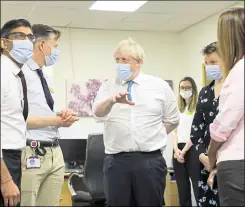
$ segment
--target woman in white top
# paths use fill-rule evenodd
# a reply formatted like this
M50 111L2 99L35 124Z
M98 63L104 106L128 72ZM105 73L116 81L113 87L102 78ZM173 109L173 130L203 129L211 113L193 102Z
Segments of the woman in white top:
M200 162L198 158L197 152L193 146L190 140L190 136L191 128L196 106L198 95L197 87L195 81L190 77L185 77L180 81L179 88L179 98L178 98L180 114L180 118L179 125L177 129L174 133L173 139L173 145L174 150L173 157L173 163L174 171L178 188L180 206L192 206L191 192L191 188L190 179L191 179L193 189L196 201L198 197L198 185L200 170Z

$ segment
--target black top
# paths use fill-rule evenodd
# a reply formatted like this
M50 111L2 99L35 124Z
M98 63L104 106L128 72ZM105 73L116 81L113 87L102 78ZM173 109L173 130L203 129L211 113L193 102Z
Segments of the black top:
M193 120L190 138L194 146L199 153L199 154L204 153L206 154L207 152L210 141L210 132L209 127L210 125L213 121L218 113L219 108L218 107L218 99L215 98L214 87L214 81L212 81L209 85L202 88L199 94L196 110Z

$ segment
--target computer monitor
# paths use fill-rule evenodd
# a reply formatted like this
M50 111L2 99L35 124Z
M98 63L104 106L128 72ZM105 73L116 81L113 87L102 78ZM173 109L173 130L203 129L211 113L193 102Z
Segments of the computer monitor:
M63 153L65 163L68 164L74 165L70 163L75 163L75 165L79 165L84 165L86 157L86 147L87 139L60 139L59 142L61 148Z

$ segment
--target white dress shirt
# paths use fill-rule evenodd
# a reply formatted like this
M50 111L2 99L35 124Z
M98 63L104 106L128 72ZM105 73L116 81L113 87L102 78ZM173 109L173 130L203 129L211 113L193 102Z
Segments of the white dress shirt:
M55 107L55 105L53 111L50 109L47 103L41 82L40 78L36 70L40 68L38 64L33 60L31 58L23 65L22 70L25 76L27 84L27 91L29 111L29 116L42 117L52 117L56 116ZM33 129L27 129L27 139L36 140L46 141L50 141L54 139L54 138L58 138L60 137L58 129L58 127L52 126L47 126L45 127ZM53 88L52 88L50 80L46 73L43 70L43 73L49 87L50 91L55 103L54 94Z
M26 122L23 115L23 107L24 103L23 98L23 90L20 78L19 79L18 73L20 72L20 68L10 59L6 55L1 54L1 158L2 156L2 149L22 150L26 145Z
M195 112L191 112L186 108L184 112L182 113L180 113L180 117L179 124L177 130L178 139L178 143L186 143L190 138L191 128Z
M113 154L121 152L137 151L141 151L145 152L154 151L159 149L164 150L167 142L167 133L163 122L166 122L174 124L178 123L179 119L179 112L178 110L175 96L172 90L165 80L141 73L134 79L131 91L132 100L136 104L132 106L125 104L115 104L109 114L104 117L98 117L94 116L97 122L104 122L104 134L105 152L108 154ZM93 114L97 103L120 92L127 92L127 84L117 78L114 80L109 80L103 83L99 90L96 98L93 104Z

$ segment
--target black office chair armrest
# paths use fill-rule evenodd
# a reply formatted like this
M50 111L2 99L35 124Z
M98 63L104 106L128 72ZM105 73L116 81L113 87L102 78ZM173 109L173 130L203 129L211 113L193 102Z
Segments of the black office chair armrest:
M90 191L83 176L83 174L72 173L69 177L69 181L68 183L70 191L72 195L75 195L77 191L79 191L90 192Z
M78 192L77 190L76 195L72 196L72 200L77 203L78 202L88 202L92 201L92 198L89 192L79 191Z

